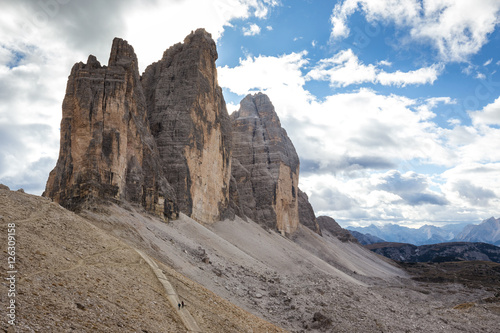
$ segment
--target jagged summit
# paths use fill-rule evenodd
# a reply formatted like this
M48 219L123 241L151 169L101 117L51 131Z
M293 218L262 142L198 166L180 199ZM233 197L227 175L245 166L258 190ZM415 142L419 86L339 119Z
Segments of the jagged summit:
M146 102L138 73L137 58L132 47L125 40L114 38L108 66L101 66L94 56L90 55L86 64L81 62L74 65L69 76L62 110L60 152L56 166L49 176L44 194L68 208L75 209L94 201L109 200L136 202L155 214L168 218L177 216L175 193L164 177L156 144L149 130L146 118Z
M175 188L178 204L181 210L196 220L203 222L213 222L225 217L229 208L229 187L231 166L231 126L222 92L217 82L217 74L215 62L217 55L215 43L204 29L199 29L189 35L182 44L177 44L166 50L161 60L147 67L142 77L142 81L148 105L148 119L161 156L163 169L168 180Z
M113 40L110 56L108 62L108 66L118 66L127 67L131 65L132 69L134 70L134 74L138 72L138 64L137 57L135 53L133 48L127 41L117 37L116 36Z
M298 191L299 159L294 147L286 132L282 127L274 108L268 96L261 93L248 95L241 101L239 110L230 115L233 127L233 164L232 173L236 181L241 207L244 214L253 220L271 228L276 228L284 233L293 233L297 228L299 223L298 204Z

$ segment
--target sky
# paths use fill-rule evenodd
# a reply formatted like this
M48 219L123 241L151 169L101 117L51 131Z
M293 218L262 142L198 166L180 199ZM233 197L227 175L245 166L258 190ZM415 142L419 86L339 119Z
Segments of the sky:
M393 223L413 227L429 224L440 226L451 223L477 223L492 216L499 217L500 206L500 0L291 0L107 0L52 0L14 1L0 0L0 166L0 183L38 195L42 194L49 173L55 165L59 149L59 127L67 78L74 63L86 60L89 54L95 55L102 64L107 64L113 37L123 37L133 46L138 57L141 72L151 63L160 59L164 50L183 39L193 30L202 27L212 34L218 49L218 78L230 113L238 109L239 102L246 94L262 91L269 96L300 157L300 188L307 193L317 215L329 215L343 226Z

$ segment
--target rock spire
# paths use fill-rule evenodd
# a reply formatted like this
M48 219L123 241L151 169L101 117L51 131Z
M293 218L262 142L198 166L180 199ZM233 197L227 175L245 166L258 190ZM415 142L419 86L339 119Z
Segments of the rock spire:
M225 217L229 207L229 187L231 172L231 126L221 88L218 85L215 61L217 56L216 46L210 34L203 29L198 29L185 38L184 43L175 45L165 51L161 60L147 67L142 77L142 81L148 105L148 117L152 133L156 141L165 175L176 191L177 202L181 211L201 222L213 222Z
M146 101L140 81L136 56L132 47L125 40L114 38L108 66L101 66L95 57L90 55L86 64L81 62L74 65L69 76L62 111L60 151L56 167L50 173L44 194L69 209L78 209L81 205L95 200L108 199L119 201L124 200L138 203L149 211L166 218L175 217L178 212L176 205L175 193L164 176L156 144L147 124L146 111Z
M233 130L233 158L232 173L235 179L242 213L253 220L270 228L277 229L286 234L292 234L299 225L298 202L298 191L299 159L293 145L286 132L282 127L273 105L267 95L259 93L254 95L248 95L240 102L240 109L231 115Z

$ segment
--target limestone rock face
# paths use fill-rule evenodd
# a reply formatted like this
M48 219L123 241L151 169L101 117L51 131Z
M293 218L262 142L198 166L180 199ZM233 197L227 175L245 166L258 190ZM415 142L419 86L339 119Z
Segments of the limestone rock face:
M292 143L283 128L271 102L266 95L259 93L254 95L248 95L240 103L240 109L231 115L233 130L233 159L232 174L235 179L242 213L253 220L265 226L279 230L283 233L290 234L296 230L299 224L298 195L299 159Z
M298 204L299 220L301 224L307 227L313 231L321 235L321 230L318 223L312 206L309 201L306 193L298 189Z
M165 51L161 60L147 67L141 80L146 95L149 123L161 157L163 169L168 180L175 190L179 209L196 220L202 222L213 222L225 217L229 210L229 192L231 172L231 126L221 88L218 85L215 61L217 56L216 46L210 35L202 28L186 37L183 43L176 44Z
M326 231L332 235L336 237L343 242L349 242L358 243L358 240L347 230L342 228L333 218L326 216L320 216L316 219L322 231Z
M56 167L51 172L43 195L52 198L67 208L75 209L89 201L105 199L124 200L139 203L149 211L166 218L175 217L178 212L175 202L175 194L163 174L155 141L149 130L146 115L146 101L140 81L136 56L132 47L125 40L114 38L108 66L101 66L95 57L90 55L86 64L81 62L74 65L69 76L62 111L60 151Z

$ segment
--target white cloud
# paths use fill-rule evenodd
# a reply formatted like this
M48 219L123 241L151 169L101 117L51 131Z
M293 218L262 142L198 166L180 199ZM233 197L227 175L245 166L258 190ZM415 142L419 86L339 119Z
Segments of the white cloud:
M498 213L491 209L500 205L500 163L463 163L444 172L441 176L445 182L442 187L443 192L451 202L453 206L467 212L479 215L482 220Z
M363 0L345 0L335 6L331 17L332 29L332 38L346 38L350 32L347 23L348 17L358 10L364 14L369 22L381 22L385 24L393 24L400 28L409 29L408 36L413 40L430 43L439 53L442 60L460 62L465 61L479 50L487 41L488 36L500 22L497 17L500 10L500 2L492 0L479 3L466 0L429 0L420 2L415 0L402 1L386 0L377 1Z
M266 29L269 31L272 31L273 29L273 27L269 25L267 27L266 25Z
M353 84L358 84L368 82L376 82L377 70L374 65L365 65L359 61L356 55L349 49L338 53L331 58L321 60L318 65L313 68L307 75L307 79L330 81L331 85L338 87L347 86Z
M482 110L478 111L474 111L468 112L475 126L482 125L500 125L500 97L493 102L485 106Z
M379 61L377 64L381 66L385 66L390 67L392 66L392 63L391 62L386 60L381 60L383 61Z
M266 92L276 106L283 123L287 125L291 136L302 159L310 161L318 171L327 170L347 170L351 171L369 169L390 168L405 160L418 159L440 164L448 164L452 156L442 146L434 124L427 121L435 115L430 111L439 100L421 102L400 96L393 95L385 96L368 89L361 89L357 92L333 95L320 102L315 100L304 88L305 78L301 70L308 62L305 58L306 52L272 57L262 56L240 60L240 65L232 69L226 66L218 69L220 85L239 95L261 90ZM444 99L440 102L449 102L449 99ZM424 110L423 105L428 105Z
M441 128L432 121L435 116L434 110L441 104L453 104L457 102L449 97L437 97L425 99L413 99L396 95L383 95L372 90L364 88L348 93L334 94L319 102L305 90L306 79L313 79L311 75L302 73L311 65L306 52L286 54L278 57L263 56L243 58L238 66L219 68L219 83L237 94L242 95L259 90L265 91L270 97L301 159L300 187L307 192L317 214L329 214L339 220L355 220L363 224L388 221L422 224L440 221L477 221L495 214L498 204L495 197L498 193L496 181L488 183L486 175L478 182L473 181L475 176L466 177L457 171L460 165L491 163L500 160L500 130L486 126L462 126L457 121L452 129ZM345 53L339 53L329 61L331 66L352 61L352 57ZM500 170L494 167L488 176L500 179ZM473 193L480 194L482 199L474 201L471 197ZM436 173L424 174L428 167L437 169ZM373 66L376 77L377 68ZM442 170L449 171L441 175Z
M483 66L487 66L491 64L493 60L491 57L490 59L484 62L483 65Z
M307 75L308 79L329 81L332 86L337 87L343 87L354 84L360 84L368 82L373 83L378 83L384 85L392 85L399 86L427 84L433 84L443 70L444 66L439 64L406 72L399 71L393 72L387 72L377 67L372 64L366 65L361 62L351 49L347 49L338 53L331 58L322 60Z
M249 56L244 59L240 59L239 66L232 68L226 66L218 68L219 81L220 85L227 88L238 95L245 95L252 91L266 90L279 87L302 87L305 82L300 69L309 61L305 58L308 52L304 51L299 53L293 53L277 57L260 55L256 57ZM246 79L241 80L242 76Z
M164 50L168 47L183 40L193 30L202 27L212 34L213 39L217 41L223 34L225 27L230 26L233 19L248 19L252 17L265 18L269 12L269 8L279 5L278 1L268 0L217 0L213 1L197 0L185 0L181 1L171 0L146 4L138 0L134 0L128 9L127 15L123 15L123 20L126 24L126 37L136 51L139 59L140 70L144 70L146 66L161 58ZM261 30L255 23L243 29L250 29L245 33L258 34Z
M392 85L401 86L412 85L429 84L433 84L435 80L437 80L438 76L443 70L443 65L431 65L433 66L418 69L416 70L405 72L398 71L390 73L384 72L380 72L377 76L377 80L380 84L385 85Z
M242 29L245 36L252 36L259 35L261 31L261 28L256 24L251 24L247 27L245 27Z
M482 73L478 73L480 72L476 73L476 74L475 78L478 79L482 80L486 79L486 75Z

